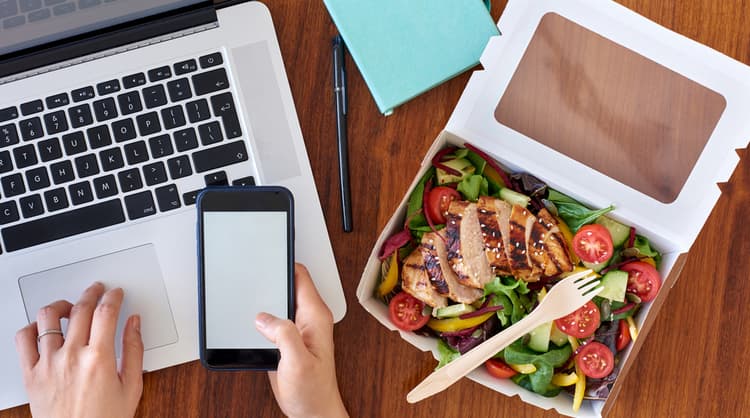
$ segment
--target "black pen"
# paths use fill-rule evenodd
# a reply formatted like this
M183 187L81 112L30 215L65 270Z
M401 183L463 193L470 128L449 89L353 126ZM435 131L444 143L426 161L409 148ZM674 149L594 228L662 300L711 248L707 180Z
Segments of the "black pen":
M342 37L339 35L333 39L333 78L337 131L337 137L339 168L340 185L342 212L343 226L344 232L352 232L351 198L350 193L348 159L347 130L346 115L347 111L346 94L346 77L344 63L344 55L345 47Z

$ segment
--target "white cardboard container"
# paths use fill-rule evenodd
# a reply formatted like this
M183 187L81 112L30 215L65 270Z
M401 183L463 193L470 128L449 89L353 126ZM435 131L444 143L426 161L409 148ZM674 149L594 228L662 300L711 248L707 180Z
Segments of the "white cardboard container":
M379 278L380 264L377 255L385 240L402 228L409 194L429 167L434 154L445 146L471 143L486 152L508 170L529 172L553 187L593 208L615 205L614 218L633 226L664 254L660 269L664 284L657 298L644 306L635 319L640 330L639 338L623 354L620 377L624 377L632 365L652 322L683 267L687 253L720 196L717 183L727 181L739 161L735 149L746 147L750 138L750 67L660 26L610 0L510 0L498 24L502 35L490 40L481 59L484 69L473 74L450 119L429 150L411 186L374 246L357 289L357 297L362 306L389 330L399 332L402 338L419 349L437 354L436 339L397 330L389 320L387 306L373 296ZM710 118L703 136L690 156L677 155L672 159L660 154L662 136L643 139L649 155L657 154L645 164L661 166L650 175L623 177L623 171L594 169L579 161L575 157L556 150L566 148L545 137L546 144L521 133L535 127L506 126L495 114L534 39L550 50L542 58L537 82L552 85L547 93L552 104L558 99L555 90L571 86L582 91L563 117L581 118L585 126L586 113L612 111L614 124L637 130L644 126L654 127L651 132L664 133L667 151L682 150L682 140L692 131L678 129L691 119ZM589 77L591 69L568 63L564 52L588 47L586 42L575 43L561 35L570 32L541 31L543 25L568 28L584 34L582 39L609 45L607 51L644 58L645 66L687 88L677 88L674 103L681 112L666 120L652 120L648 106L659 98L647 97L637 105L646 107L644 120L618 120L619 100L599 103L600 93L618 87L607 83L607 72ZM470 379L508 396L518 396L527 403L571 416L600 417L608 413L620 389L623 378L617 379L607 401L585 400L577 414L572 409L572 398L564 393L555 398L546 398L526 390L510 382L491 378L481 366L469 375ZM598 126L586 133L600 137L589 145L597 152L619 151L618 126L612 128ZM669 177L682 167L683 177L666 180L663 189L651 188L645 194L632 184L649 185L649 180ZM583 83L560 78L556 82L553 68L557 62L565 62L568 77L583 74ZM657 88L663 84L661 79L650 80L649 70L633 72L639 83ZM529 105L522 94L512 108L539 109L539 103ZM700 101L712 102L690 114L689 104ZM526 66L519 76L531 74L537 69ZM696 96L681 97L682 91L701 92ZM634 164L645 158L625 156ZM605 63L612 57L597 57Z

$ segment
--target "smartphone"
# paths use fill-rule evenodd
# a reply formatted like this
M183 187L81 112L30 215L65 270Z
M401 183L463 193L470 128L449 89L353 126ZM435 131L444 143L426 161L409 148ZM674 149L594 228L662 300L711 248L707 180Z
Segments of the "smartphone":
M198 222L197 226L198 242L200 358L205 367L214 370L276 370L280 357L278 349L255 329L255 317L261 310L282 318L294 319L294 254L293 195L283 187L255 186L240 187L209 188L200 193L197 199Z

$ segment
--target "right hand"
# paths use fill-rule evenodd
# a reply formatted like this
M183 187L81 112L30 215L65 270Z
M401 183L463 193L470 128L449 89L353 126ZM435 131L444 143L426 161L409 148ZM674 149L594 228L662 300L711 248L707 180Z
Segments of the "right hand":
M290 418L304 417L308 418L319 417L335 418L348 416L339 392L335 370L333 335L333 320L332 313L318 293L306 267L297 263L295 267L296 295L297 302L295 322L278 318L267 313L260 313L256 318L256 329L270 341L277 345L280 351L281 358L276 372L269 372L269 377L275 397L282 411Z

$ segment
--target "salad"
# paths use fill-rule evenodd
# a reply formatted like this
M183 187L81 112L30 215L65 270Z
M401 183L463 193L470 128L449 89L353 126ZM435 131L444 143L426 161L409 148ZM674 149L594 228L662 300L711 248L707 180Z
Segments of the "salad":
M583 399L606 399L619 371L620 354L637 336L638 331L633 318L643 304L655 298L661 286L661 278L657 269L662 256L631 226L625 225L607 216L615 207L592 210L527 173L508 173L482 151L467 143L464 148L446 147L436 154L430 167L410 195L403 230L387 239L380 251L381 275L375 294L389 306L389 318L399 329L437 337L439 368L521 319L537 305L556 282L578 270L593 269L601 279L602 292L567 316L542 325L498 353L484 364L489 374L499 379L509 379L532 392L551 397L567 391L573 398L573 409L578 411Z

